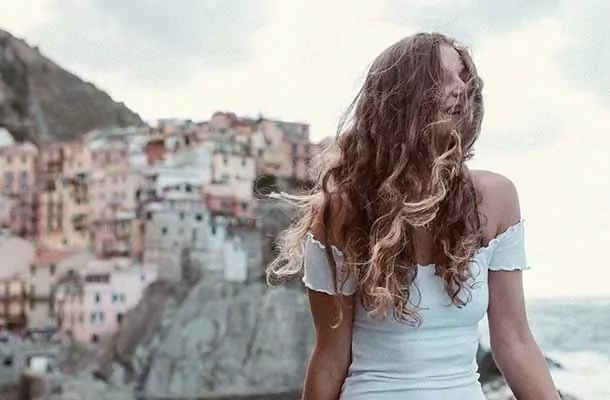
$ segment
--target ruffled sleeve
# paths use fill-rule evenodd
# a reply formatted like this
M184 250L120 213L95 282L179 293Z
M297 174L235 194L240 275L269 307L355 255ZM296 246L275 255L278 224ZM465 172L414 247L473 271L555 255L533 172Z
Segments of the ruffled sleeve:
M513 225L490 242L489 247L491 251L491 255L488 267L490 271L495 271L525 270L530 269L526 259L524 221L523 220Z
M335 287L332 283L332 277L329 263L326 254L325 245L315 239L310 232L304 239L304 247L303 251L304 263L304 275L302 279L305 286L312 290L329 294L336 295ZM356 291L356 285L354 279L348 276L346 280L347 272L343 266L344 255L337 247L331 246L336 266L337 287L343 295L353 295Z

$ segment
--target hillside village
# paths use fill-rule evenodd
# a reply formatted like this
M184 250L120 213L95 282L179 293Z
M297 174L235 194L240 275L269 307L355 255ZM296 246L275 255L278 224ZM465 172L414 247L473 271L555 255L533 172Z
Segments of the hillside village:
M4 327L13 332L61 332L79 341L96 342L116 331L128 310L138 303L146 287L157 279L181 280L180 253L187 247L193 259L228 282L245 282L263 271L249 271L243 233L260 228L260 221L255 214L258 194L270 185L281 188L308 186L310 161L328 141L311 144L308 124L238 116L233 113L217 112L207 121L161 120L156 127L133 127L92 130L76 140L50 143L39 148L28 142L0 147L0 245L2 306L0 312Z

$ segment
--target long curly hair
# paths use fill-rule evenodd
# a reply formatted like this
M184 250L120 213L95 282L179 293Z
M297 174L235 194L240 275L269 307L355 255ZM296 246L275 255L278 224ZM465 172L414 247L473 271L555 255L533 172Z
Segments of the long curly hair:
M317 159L315 186L311 192L301 195L277 195L291 202L301 211L294 223L280 235L277 245L277 256L267 268L267 279L270 284L301 274L303 262L303 240L315 221L323 220L328 239L332 222L331 201L340 203L345 219L340 227L336 244L345 255L343 264L349 279L355 279L361 304L372 316L389 317L412 324L421 323L417 304L410 304L410 295L418 267L415 257L414 233L418 230L428 230L433 240L432 255L436 274L441 277L452 303L459 307L469 302L460 295L463 289L468 293L469 263L483 241L477 208L477 198L466 162L473 154L473 146L479 134L483 115L482 84L467 49L448 37L438 33L420 33L398 41L380 54L371 65L362 87L341 121L336 142ZM454 47L465 64L463 79L467 86L459 102L465 111L457 122L443 112L442 93L445 76L441 62L440 47L443 43ZM336 265L329 245L326 249L338 301L342 302L341 289L345 280L337 284Z

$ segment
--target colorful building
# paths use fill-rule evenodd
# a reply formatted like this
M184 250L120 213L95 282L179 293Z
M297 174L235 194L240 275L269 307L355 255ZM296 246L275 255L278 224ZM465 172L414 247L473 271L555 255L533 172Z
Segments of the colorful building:
M39 242L43 247L60 248L82 248L90 245L90 238L88 229L90 204L89 182L91 167L91 152L88 146L81 140L48 144L41 153L41 179L42 190L39 197Z
M38 150L33 144L27 143L4 147L0 147L0 186L2 194L6 196L16 195L29 192L34 188L36 175Z
M10 229L13 233L25 238L34 239L37 235L37 189L36 185L38 150L35 146L29 143L25 143L0 148L0 194L2 198L3 208L8 208L8 216L4 209L4 218L0 217L0 224Z
M115 259L104 261L94 261L89 263L85 270L64 276L62 283L58 288L56 299L57 310L60 323L60 329L77 340L82 341L96 342L115 332L123 321L125 314L139 302L146 287L157 278L155 268L132 265L130 260L124 259Z
M27 285L28 305L26 312L27 320L27 324L29 328L38 328L52 326L56 324L56 317L54 305L54 296L55 288L60 277L70 271L78 271L83 269L93 258L92 254L85 252L72 252L53 250L37 250L34 259L25 275Z
M309 135L309 126L305 124L264 119L259 123L258 128L265 136L269 144L266 154L262 154L260 158L262 164L261 169L263 173L270 173L282 178L289 178L300 181L305 181L309 179L309 167L311 160L312 153Z
M135 243L137 234L138 222L136 218L135 209L109 204L97 214L95 219L91 226L92 249L97 258L128 257L135 256L138 254L136 250L139 246Z
M25 328L27 324L26 316L27 302L27 288L25 279L19 274L15 274L7 277L0 278L0 317L4 322L6 327L10 330L15 330Z
M97 218L105 208L109 205L119 206L123 208L131 210L135 209L136 203L135 194L137 189L138 177L131 169L128 149L128 145L123 143L109 143L102 146L96 146L91 148L92 166L90 177L90 209L93 220Z

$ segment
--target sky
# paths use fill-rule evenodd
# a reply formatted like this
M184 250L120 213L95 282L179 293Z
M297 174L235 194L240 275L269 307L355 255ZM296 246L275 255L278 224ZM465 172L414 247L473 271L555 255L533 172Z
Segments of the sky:
M523 217L526 221L528 258L532 269L523 274L527 297L582 296L610 296L610 158L610 24L610 4L605 0L517 0L510 2L471 0L289 0L129 0L1 0L0 26L35 46L60 65L105 90L117 101L122 101L148 121L168 117L204 120L218 110L310 123L313 141L335 134L337 120L355 94L373 58L393 42L418 31L439 31L455 37L469 47L485 84L486 115L473 167L500 172L514 181L519 191Z

